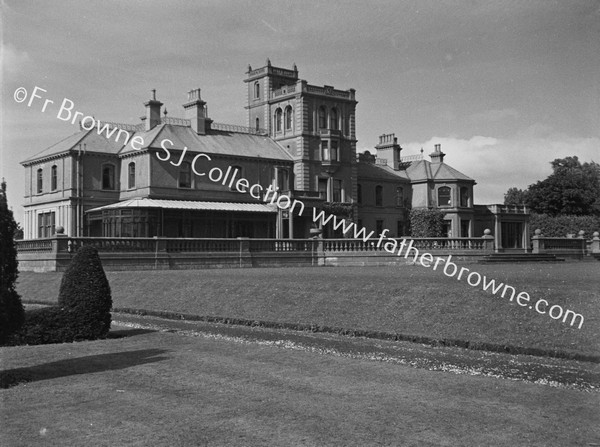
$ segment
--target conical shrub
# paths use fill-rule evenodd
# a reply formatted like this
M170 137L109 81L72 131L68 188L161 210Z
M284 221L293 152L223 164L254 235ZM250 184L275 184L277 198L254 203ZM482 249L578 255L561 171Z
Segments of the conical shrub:
M77 340L105 338L110 329L112 300L110 287L96 249L90 246L83 246L75 255L63 276L59 292L58 305L66 315L66 319L69 323L71 332L73 336L73 340Z

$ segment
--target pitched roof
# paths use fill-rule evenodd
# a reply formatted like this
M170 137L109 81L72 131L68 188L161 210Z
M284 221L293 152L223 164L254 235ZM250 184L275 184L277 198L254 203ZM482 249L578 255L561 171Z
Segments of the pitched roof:
M379 165L367 162L357 162L358 172L358 178L367 178L379 180L401 181L403 180L408 181L409 179L405 171L401 170L397 171L386 165Z
M415 182L431 180L439 180L437 181L446 180L461 180L474 182L474 180L455 169L445 163L435 163L425 160L420 160L412 163L405 171L412 182Z
M186 147L194 151L215 154L292 161L291 155L272 139L266 136L214 130L205 135L198 135L188 126L161 124L148 131L136 132L128 129L129 139L128 144L124 146L125 134L121 135L117 141L117 132L111 133L110 139L106 135L106 130L99 135L96 127L89 130L83 130L68 137L21 162L27 164L49 157L62 155L74 151L85 148L86 152L105 153L119 155L138 151L132 147L133 137L141 137L143 143L135 147L160 149L162 140L168 139L174 144L166 143L166 148L182 149Z
M290 154L272 139L266 136L216 130L212 130L205 135L198 135L190 127L186 126L167 124L162 124L149 131L137 133L143 140L143 148L161 148L161 142L167 139L174 144L166 143L166 148L182 149L186 147L192 150L204 153L248 157L257 157L280 160L293 160ZM122 149L121 154L135 152L130 143Z

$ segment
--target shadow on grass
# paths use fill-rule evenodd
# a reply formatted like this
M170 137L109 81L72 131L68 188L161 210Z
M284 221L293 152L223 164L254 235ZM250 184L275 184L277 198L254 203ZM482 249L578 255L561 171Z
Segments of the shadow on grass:
M128 351L94 355L63 360L22 368L0 371L0 389L8 388L19 384L76 375L123 369L134 366L162 361L169 357L160 356L168 351L157 349L143 349L145 350Z
M135 329L130 328L126 329L115 330L111 329L107 336L107 339L117 339L152 333L157 332L156 330L148 329Z

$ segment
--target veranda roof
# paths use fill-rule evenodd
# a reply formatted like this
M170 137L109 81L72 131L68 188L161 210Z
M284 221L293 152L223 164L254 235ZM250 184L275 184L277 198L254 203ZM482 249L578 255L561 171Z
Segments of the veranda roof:
M133 199L120 202L88 210L87 212L91 212L114 209L137 208L155 208L168 209L191 210L222 211L231 212L252 212L273 213L277 213L277 206L260 203L217 202L199 201L168 200L143 198L141 199Z

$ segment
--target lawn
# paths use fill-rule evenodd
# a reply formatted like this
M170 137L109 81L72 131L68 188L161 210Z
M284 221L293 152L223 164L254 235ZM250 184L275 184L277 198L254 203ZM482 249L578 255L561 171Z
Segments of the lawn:
M0 348L4 372L30 376L29 382L0 391L2 422L0 444L13 447L26 446L261 446L284 445L288 446L457 445L532 446L595 445L600 444L598 394L488 377L442 373L388 363L353 359L285 349L280 347L188 336L173 333L125 331L122 338L67 344Z
M471 270L506 283L531 295L533 301L540 298L582 314L586 320L580 329L550 318L469 285L464 281L446 277L441 272L417 266L385 267L247 269L115 272L107 273L113 293L114 307L131 308L278 322L301 323L452 339L571 352L586 355L600 356L600 263L575 263L559 264L485 265L470 265ZM17 289L25 300L56 301L61 273L40 274L21 272Z

